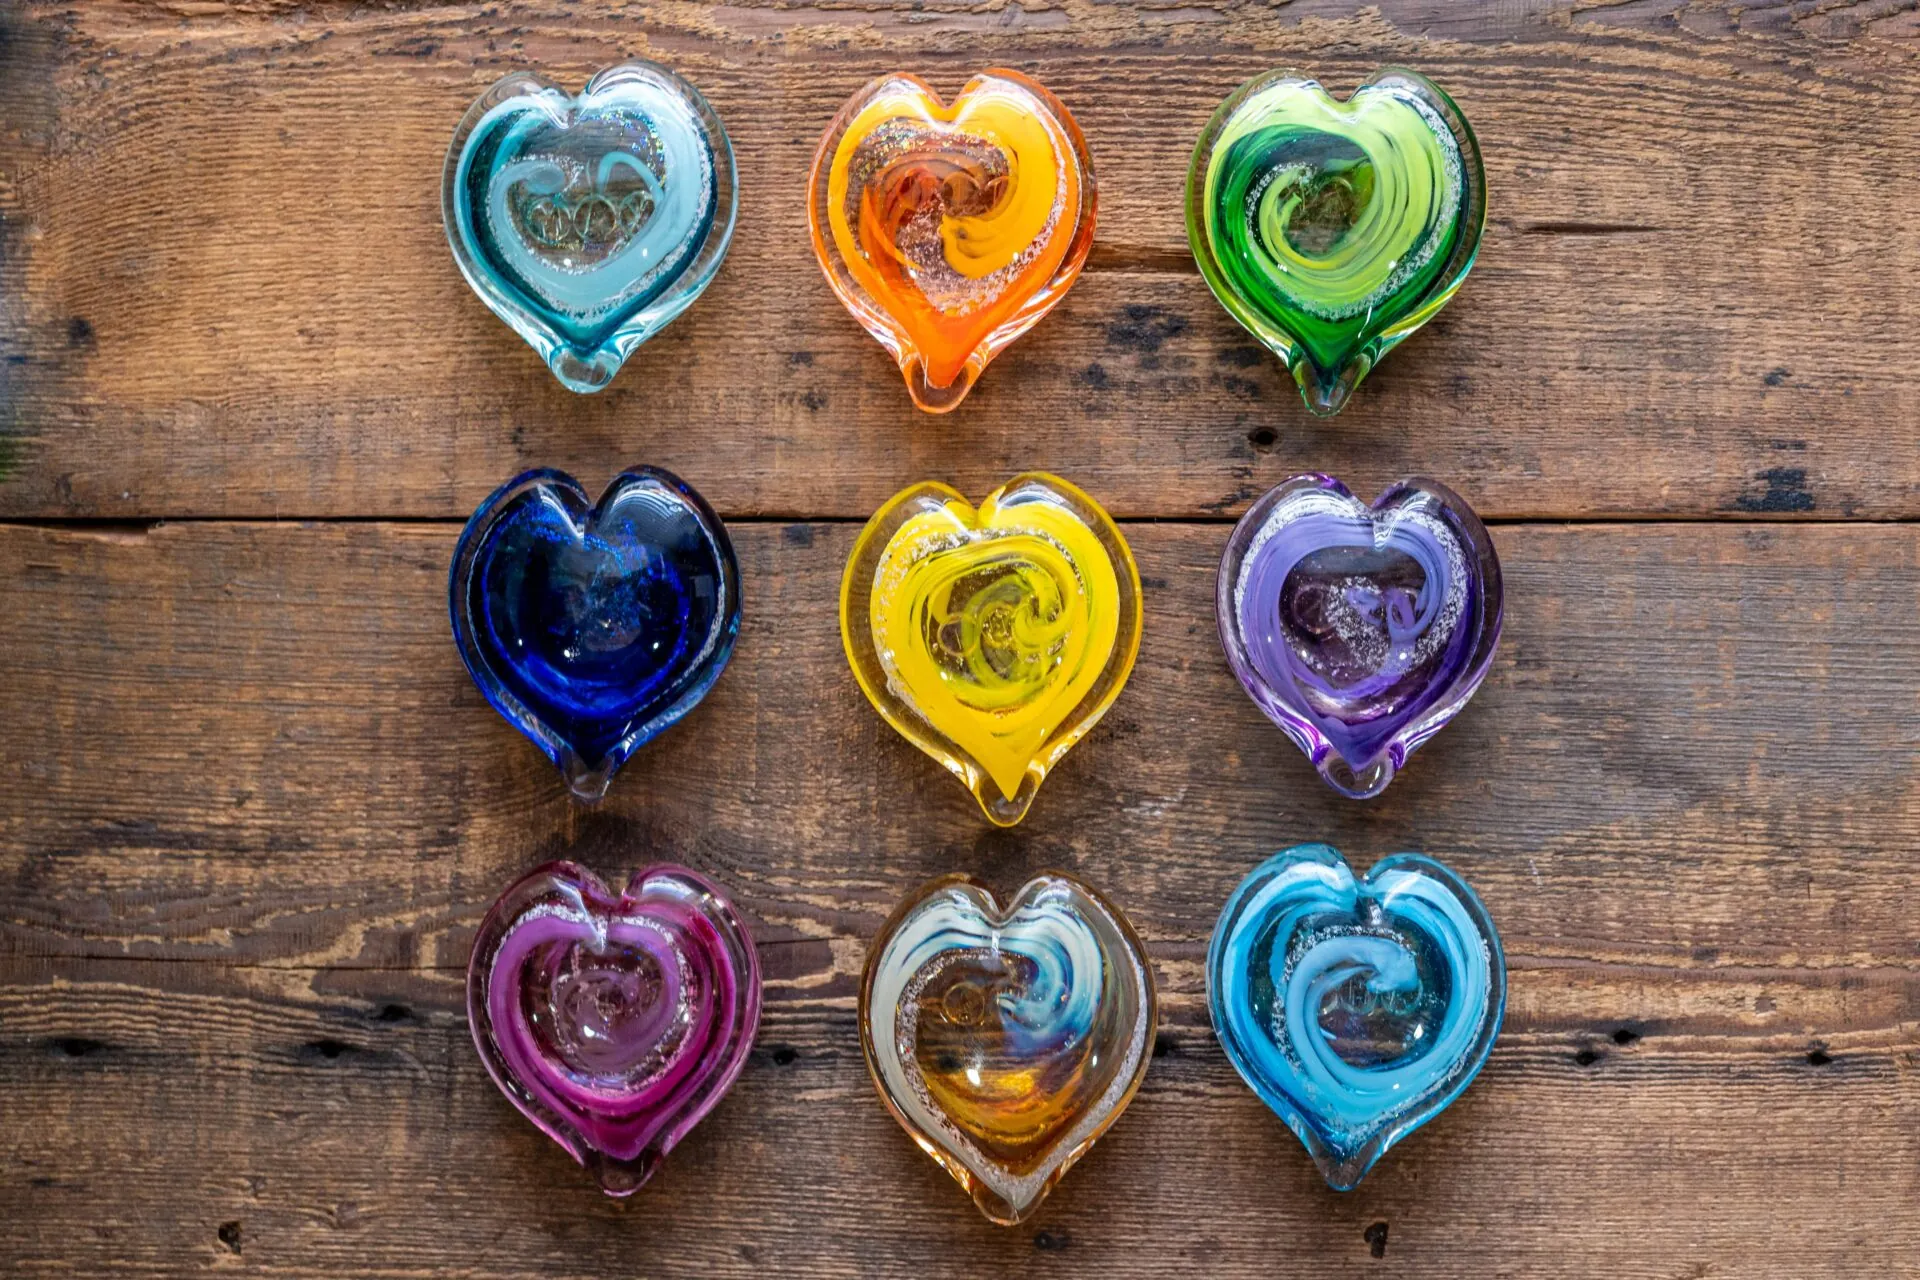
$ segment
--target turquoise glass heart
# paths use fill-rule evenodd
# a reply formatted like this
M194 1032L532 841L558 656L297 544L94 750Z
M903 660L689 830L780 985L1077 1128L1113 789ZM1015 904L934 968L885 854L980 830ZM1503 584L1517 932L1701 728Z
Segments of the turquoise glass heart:
M1253 870L1224 907L1209 946L1207 974L1210 1016L1227 1057L1257 1094L1298 1136L1332 1188L1352 1190L1386 1150L1447 1107L1480 1071L1500 1030L1507 982L1501 943L1483 905L1465 881L1434 859L1408 852L1383 859L1360 881L1340 853L1322 843L1286 849Z
M693 488L664 470L639 466L616 477L596 504L572 477L551 469L530 470L501 487L474 511L457 545L448 583L453 636L473 680L496 710L544 751L581 801L598 801L629 755L689 712L714 685L730 658L741 620L739 571L731 543L719 519Z
M576 97L530 73L511 73L478 98L459 125L449 149L442 184L443 219L452 251L466 280L486 304L535 348L561 382L576 392L605 388L629 355L689 306L709 285L726 253L736 217L737 197L733 152L719 118L694 87L667 68L632 60L603 70Z
M1214 294L1233 316L1286 363L1312 413L1335 414L1380 358L1433 317L1460 287L1475 259L1485 218L1485 183L1477 142L1461 111L1437 85L1410 70L1385 69L1341 103L1316 82L1291 72L1272 72L1247 82L1220 106L1196 145L1188 176L1186 217L1191 249Z

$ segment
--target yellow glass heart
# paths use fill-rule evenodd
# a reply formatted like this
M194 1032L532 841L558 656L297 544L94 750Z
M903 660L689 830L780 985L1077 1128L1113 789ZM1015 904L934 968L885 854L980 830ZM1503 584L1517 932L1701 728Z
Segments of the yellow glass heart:
M1008 827L1022 820L1048 770L1098 721L1122 688L1137 656L1142 617L1138 571L1119 529L1098 503L1063 479L1029 472L994 491L976 509L950 486L926 481L896 495L867 523L849 559L841 594L841 633L854 674L874 707L902 734L965 781L991 822Z

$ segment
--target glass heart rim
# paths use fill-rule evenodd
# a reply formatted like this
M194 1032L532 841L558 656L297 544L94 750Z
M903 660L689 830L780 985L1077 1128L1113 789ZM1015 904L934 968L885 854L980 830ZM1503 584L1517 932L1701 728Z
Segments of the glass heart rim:
M473 682L496 712L538 747L564 777L574 798L589 805L603 798L614 777L637 750L674 725L703 700L731 661L741 622L740 581L737 558L724 524L698 491L670 471L649 465L633 465L615 474L595 501L572 475L553 467L532 468L510 479L476 507L457 542L449 573L449 611L456 648ZM582 537L596 525L609 501L629 488L631 483L668 491L688 512L712 544L722 595L708 639L712 652L709 665L695 661L671 689L648 705L664 706L657 715L641 717L645 705L632 712L627 730L599 761L585 760L572 743L515 693L478 639L479 629L467 614L472 575L480 568L479 554L495 525L515 508L518 499L533 491L560 491L576 501L566 512L576 537ZM684 675L703 672L689 683Z
M1065 479L1043 471L1027 471L1010 478L974 505L957 489L941 481L921 481L899 491L883 503L863 528L848 557L840 588L840 627L843 647L859 687L871 705L895 731L958 778L973 795L984 816L997 827L1013 827L1024 819L1045 779L1067 752L1100 722L1125 687L1137 659L1145 618L1137 563L1118 525L1092 497ZM913 707L901 701L912 717L900 715L889 703L895 702L880 664L867 615L867 594L888 544L901 525L923 511L960 505L968 533L978 535L981 510L1002 508L1003 499L1032 485L1059 499L1088 528L1108 554L1121 588L1120 617L1113 650L1096 686L1052 728L1029 763L1019 794L1005 805L989 799L993 783L985 766Z
M1277 356L1295 379L1308 411L1319 417L1337 413L1380 360L1434 317L1458 291L1476 262L1487 215L1485 171L1477 136L1452 96L1426 75L1404 67L1388 64L1377 69L1344 98L1335 97L1315 77L1292 68L1277 68L1249 78L1220 103L1197 139L1189 163L1184 202L1189 247L1216 301L1245 329ZM1376 86L1404 83L1433 108L1452 133L1463 163L1462 210L1455 218L1463 234L1432 284L1417 300L1361 327L1341 370L1335 383L1312 377L1317 367L1302 342L1259 313L1226 278L1208 232L1205 207L1206 168L1216 142L1246 102L1276 85L1291 81L1320 96L1336 113L1350 115L1363 95Z
M808 175L808 225L815 256L832 290L852 316L896 361L916 407L928 413L945 414L960 406L993 358L1052 312L1078 278L1092 249L1097 219L1098 185L1084 134L1065 103L1037 80L1011 68L992 66L973 73L953 99L945 99L925 78L907 71L888 72L875 77L846 100L829 123L816 150ZM936 118L948 124L975 92L994 78L1010 82L1044 106L1071 143L1083 181L1080 208L1063 257L1052 276L1038 288L1005 321L980 339L961 372L946 387L933 387L917 374L923 360L910 331L839 265L840 255L824 228L824 212L831 159L846 128L869 103L892 85L905 85L922 97Z
M462 276L481 301L537 352L556 379L573 391L587 395L604 389L634 352L700 298L713 281L729 249L738 214L738 174L730 139L717 112L694 85L669 67L639 58L629 58L596 71L577 95L534 71L516 70L499 79L473 101L457 125L443 165L440 197L443 229ZM464 230L470 221L460 194L462 164L477 126L497 107L524 98L526 110L540 111L553 126L568 127L593 106L594 98L639 79L679 99L702 129L703 140L712 157L714 209L701 243L673 275L614 310L599 328L600 340L587 349L570 342L548 317L549 309L512 281L494 282Z
M1450 488L1425 477L1409 476L1390 485L1370 504L1361 501L1338 479L1324 473L1304 473L1285 480L1261 496L1237 522L1226 545L1216 579L1216 623L1226 661L1250 698L1297 745L1330 788L1352 799L1368 799L1383 792L1415 750L1444 727L1468 704L1490 671L1504 628L1504 592L1498 556L1489 532L1468 503ZM1437 500L1442 509L1457 512L1463 519L1459 530L1470 556L1487 567L1481 587L1483 602L1472 658L1425 710L1400 727L1369 761L1349 761L1315 722L1300 712L1251 660L1243 638L1235 594L1245 553L1275 507L1302 490L1320 490L1350 505L1353 514L1379 529L1383 519L1423 495Z
M518 1112L592 1174L609 1197L625 1197L639 1190L682 1139L720 1103L742 1073L758 1032L763 999L761 966L751 930L726 891L708 876L677 863L655 862L636 869L617 893L591 869L567 858L542 863L515 881L490 906L474 936L465 972L469 1033L488 1077ZM496 951L517 923L557 891L570 895L582 915L604 926L613 920L646 917L646 904L661 897L660 882L673 881L713 907L697 912L713 927L729 959L739 962L736 1039L722 1044L726 1059L697 1077L676 1101L693 1105L679 1107L657 1125L635 1161L643 1165L637 1174L603 1150L565 1114L554 1110L506 1075L506 1056L493 1041L493 1021L486 1006Z
M1002 905L987 881L967 873L947 873L923 884L897 904L868 945L859 992L859 1022L863 1054L872 1082L884 1105L918 1147L945 1170L995 1225L1014 1226L1028 1219L1074 1167L1125 1112L1144 1081L1153 1057L1151 1048L1159 1020L1157 979L1147 950L1127 915L1102 893L1068 872L1050 868L1037 871ZM1099 1101L1107 1106L1095 1122L1058 1139L1040 1164L1041 1176L1027 1175L1036 1184L1022 1206L1005 1200L966 1161L908 1117L887 1089L874 1040L871 1015L875 978L881 957L902 928L927 901L950 891L960 894L987 928L997 931L1009 926L1030 901L1057 885L1097 907L1114 927L1115 934L1128 949L1133 973L1140 978L1140 1016L1134 1065L1122 1088L1119 1074Z
M1435 858L1418 852L1400 852L1380 859L1361 877L1340 851L1320 841L1292 846L1262 861L1238 884L1223 907L1209 941L1206 963L1206 994L1210 1020L1226 1056L1249 1088L1293 1131L1333 1190L1352 1191L1386 1152L1445 1111L1476 1078L1488 1060L1504 1023L1507 981L1504 946L1484 903L1466 879ZM1431 879L1452 894L1480 932L1488 968L1488 1012L1471 1048L1458 1061L1468 1064L1440 1089L1375 1122L1374 1132L1350 1152L1342 1154L1321 1135L1318 1118L1278 1084L1266 1081L1249 1054L1221 990L1226 948L1243 929L1259 926L1241 916L1253 895L1273 876L1307 859L1317 862L1344 877L1349 911L1357 915L1361 902L1382 900L1376 882L1387 873L1408 869Z

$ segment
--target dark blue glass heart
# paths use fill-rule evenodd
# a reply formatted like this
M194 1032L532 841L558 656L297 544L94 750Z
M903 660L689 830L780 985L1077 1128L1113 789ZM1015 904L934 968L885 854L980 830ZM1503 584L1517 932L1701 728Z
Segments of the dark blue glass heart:
M618 475L595 505L574 478L553 469L532 470L506 483L475 510L456 547L449 587L453 632L463 660L480 690L503 716L543 749L581 800L598 800L630 754L683 716L707 693L729 660L741 617L737 561L722 522L694 489L664 470L640 466Z

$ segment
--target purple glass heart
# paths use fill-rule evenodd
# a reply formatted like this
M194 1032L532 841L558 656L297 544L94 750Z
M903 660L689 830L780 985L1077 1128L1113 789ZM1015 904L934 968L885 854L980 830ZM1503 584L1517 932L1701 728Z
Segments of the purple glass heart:
M715 1106L740 1073L758 1026L761 984L756 953L742 918L714 883L685 868L661 864L637 872L617 896L589 870L570 862L553 862L532 872L501 895L482 923L468 966L468 1012L474 1040L490 1076L517 1108L597 1176L608 1195L625 1196L642 1187L671 1149Z
M1311 474L1291 478L1262 497L1236 525L1221 565L1216 594L1219 629L1228 662L1257 705L1305 751L1327 783L1349 797L1369 797L1383 791L1410 753L1459 712L1487 674L1499 639L1502 615L1501 569L1487 530L1462 498L1434 482L1410 478L1391 487L1369 508L1333 477Z

